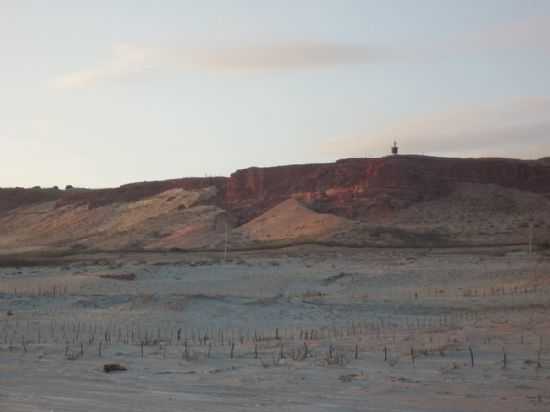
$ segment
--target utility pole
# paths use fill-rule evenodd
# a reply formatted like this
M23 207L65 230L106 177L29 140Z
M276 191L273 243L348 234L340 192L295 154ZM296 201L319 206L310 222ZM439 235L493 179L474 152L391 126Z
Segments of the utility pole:
M224 220L225 226L225 238L224 257L224 261L228 260L227 259L228 251L228 228L227 219Z
M532 255L533 247L533 223L532 220L529 224L529 234L528 251L528 255L530 256Z

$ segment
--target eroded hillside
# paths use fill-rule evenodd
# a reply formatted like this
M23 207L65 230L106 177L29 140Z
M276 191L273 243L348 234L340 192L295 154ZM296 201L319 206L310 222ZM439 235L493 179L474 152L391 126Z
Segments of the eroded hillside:
M4 251L57 248L79 250L170 249L223 248L227 242L233 249L301 242L320 242L354 245L397 246L444 246L458 244L505 244L526 242L532 226L536 243L550 241L550 164L546 161L525 161L509 159L452 159L417 156L395 156L375 159L347 159L328 164L295 165L266 168L251 168L237 171L228 178L190 178L131 184L112 189L87 190L29 189L0 189L0 246Z

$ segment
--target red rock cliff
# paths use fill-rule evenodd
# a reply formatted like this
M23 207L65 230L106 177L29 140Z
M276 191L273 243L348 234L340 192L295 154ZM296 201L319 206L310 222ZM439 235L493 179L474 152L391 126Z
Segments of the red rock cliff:
M440 158L420 156L393 156L373 159L346 159L329 164L298 165L264 168L251 168L237 171L229 178L225 197L226 207L234 212L242 223L247 221L291 196L298 197L318 211L329 212L352 218L367 218L372 214L389 213L394 209L405 207L414 202L433 199L450 193L457 182L465 182L500 185L505 187L534 192L550 194L550 165L543 161L525 161L509 159L474 159Z
M118 202L136 201L174 188L195 189L216 185L219 195L213 202L226 209L236 217L239 223L244 223L290 197L297 197L316 210L353 218L367 219L372 216L379 216L407 206L418 201L434 199L449 194L457 183L464 182L491 184L550 195L550 162L546 159L535 161L526 161L510 159L476 159L442 158L419 156L391 156L393 157L346 159L326 164L293 165L264 168L250 168L236 171L231 177L189 178L152 182L135 183L111 189L65 191L50 189L0 189L0 213L21 206L44 201L56 201L58 206L77 203L86 204L91 208Z

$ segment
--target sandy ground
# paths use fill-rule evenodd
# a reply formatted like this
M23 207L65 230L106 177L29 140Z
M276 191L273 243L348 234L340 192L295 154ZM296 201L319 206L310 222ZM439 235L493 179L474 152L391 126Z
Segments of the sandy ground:
M71 256L51 266L0 267L0 411L272 411L550 411L550 257L541 252L528 256L523 248L415 249L363 249L296 247L274 251L231 253L227 262L216 253L112 254ZM106 374L101 368L110 361L126 365L128 371Z
M249 222L237 227L231 213L213 204L217 191L214 187L197 190L172 189L139 201L118 203L97 207L77 203L60 206L54 201L23 206L0 214L0 253L15 253L33 248L50 252L62 248L68 251L143 250L222 250L227 240L231 248L251 249L310 242L316 244L407 247L453 245L497 245L526 244L531 238L536 245L550 245L550 199L544 195L518 191L497 186L462 183L448 196L429 201L418 201L405 208L392 207L386 211L358 220L348 219L328 213L319 213L295 198L287 199Z

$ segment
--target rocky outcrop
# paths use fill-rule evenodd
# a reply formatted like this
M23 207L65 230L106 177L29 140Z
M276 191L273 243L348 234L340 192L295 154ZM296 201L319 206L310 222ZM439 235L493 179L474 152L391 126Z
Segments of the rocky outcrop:
M509 159L474 159L442 158L419 156L393 156L381 158L344 159L331 164L298 165L266 168L250 168L235 172L228 181L225 199L227 207L237 215L241 223L248 221L286 199L293 197L298 198L316 210L356 219L367 219L386 215L417 202L433 200L451 193L458 183L470 183L491 184L525 191L550 194L550 165L543 161L525 161Z
M334 163L296 165L262 168L254 167L237 171L229 177L187 178L162 181L133 183L118 188L89 190L83 189L63 190L49 189L0 189L0 213L22 206L55 200L57 207L74 204L83 205L93 208L111 204L137 201L176 188L195 190L215 186L217 195L206 202L224 209L234 217L238 224L244 224L285 200L295 198L316 211L354 219L366 220L383 217L417 202L433 200L450 194L459 183L492 184L514 189L542 194L550 194L550 163L545 159L529 161L493 158L477 159L441 158L422 156L393 156L381 158L361 158L340 160Z
M0 189L0 249L11 250L58 247L70 250L154 250L223 248L227 235L235 248L309 241L354 245L401 246L427 246L459 244L504 244L525 242L528 228L533 224L535 240L540 243L550 241L550 164L547 159L528 161L508 159L460 159L419 156L394 156L381 158L344 159L334 163L297 165L239 170L228 177L192 178L136 183L110 189Z

